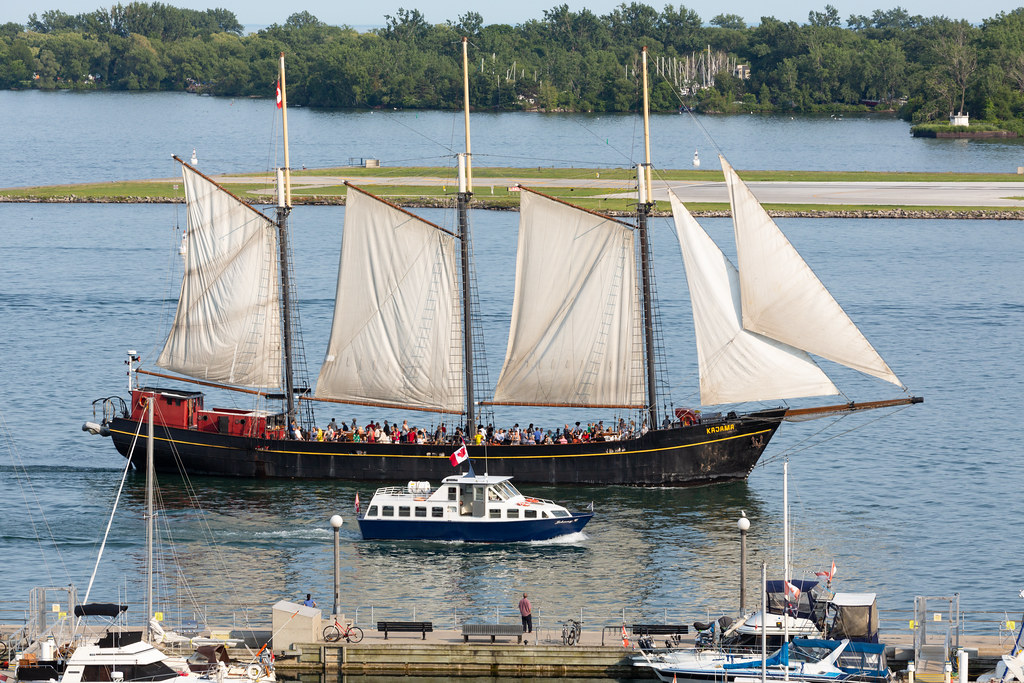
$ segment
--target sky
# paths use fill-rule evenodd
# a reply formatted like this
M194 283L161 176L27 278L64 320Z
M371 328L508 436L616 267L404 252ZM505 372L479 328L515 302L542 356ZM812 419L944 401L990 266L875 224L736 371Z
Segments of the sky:
M291 13L304 9L330 25L348 25L361 30L385 24L385 15L396 15L398 8L418 9L432 24L456 19L470 9L481 13L485 24L505 23L514 25L533 19L542 19L544 11L563 4L563 0L475 0L463 3L446 0L386 0L367 3L348 0L310 0L284 6L269 0L164 0L167 4L201 10L220 6L232 10L242 25L259 27L275 23L283 23ZM875 9L887 10L900 5L911 13L926 16L943 15L976 23L1014 8L1014 4L1001 3L996 0L978 0L967 5L949 0L832 0L843 22L852 14L870 15ZM705 23L722 12L741 15L749 25L757 24L764 14L782 20L806 23L809 11L821 11L829 0L798 0L776 5L754 0L697 0L667 3L663 0L647 0L646 4L660 10L667 4L683 5L697 12ZM69 14L88 12L115 4L109 0L4 0L0 5L0 23L13 22L24 24L29 14L57 8ZM605 15L621 4L624 0L592 0L585 2L564 1L572 11L586 8L598 15Z

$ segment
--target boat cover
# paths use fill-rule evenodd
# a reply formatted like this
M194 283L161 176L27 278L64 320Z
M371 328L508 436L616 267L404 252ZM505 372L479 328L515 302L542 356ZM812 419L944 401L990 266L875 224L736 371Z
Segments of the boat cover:
M88 603L86 604L76 605L74 609L74 615L79 617L88 616L95 616L116 617L122 612L127 610L129 606L112 603Z
M851 641L844 650L837 661L836 666L849 673L877 677L885 677L888 668L885 652L886 648L885 644ZM792 642L793 646L800 649L819 648L833 650L842 643L838 640L794 638Z
M811 590L818 585L818 581L806 579L793 579L789 581L800 591L794 611L791 605L788 613L799 618L814 619L816 599ZM784 614L785 596L784 580L770 580L765 582L765 591L768 597L768 612L774 614Z
M778 666L789 666L789 643L784 643L782 647L764 661L765 667ZM759 667L762 663L760 659L755 660L748 660L737 662L731 662L723 664L723 669L748 669L755 666Z
M865 642L878 643L878 616L874 593L836 593L830 601L836 612L831 628L828 633L829 637L833 639L847 638Z

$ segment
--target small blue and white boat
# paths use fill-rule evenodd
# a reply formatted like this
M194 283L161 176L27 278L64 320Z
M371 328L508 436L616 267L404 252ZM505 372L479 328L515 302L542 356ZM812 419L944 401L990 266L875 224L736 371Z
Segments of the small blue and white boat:
M665 653L643 654L644 661L633 660L637 664L649 666L661 681L680 683L757 683L761 680L798 683L887 683L892 677L885 663L884 645L869 643L852 643L847 639L840 641L794 638L792 643L783 643L782 648L764 659L753 658L750 653L738 654L717 650L679 650Z
M440 486L433 488L427 481L410 481L406 487L384 487L377 489L364 514L358 514L357 519L363 538L367 540L431 540L477 542L503 542L547 540L581 531L593 516L593 512L573 513L553 501L526 497L513 486L510 476L476 475L471 468L467 473L445 477Z

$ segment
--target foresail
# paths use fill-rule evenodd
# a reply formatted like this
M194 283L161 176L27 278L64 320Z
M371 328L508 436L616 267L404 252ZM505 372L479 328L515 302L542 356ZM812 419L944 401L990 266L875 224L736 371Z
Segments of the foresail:
M165 345L156 363L160 367L199 379L258 388L280 388L282 373L281 326L278 281L278 252L276 226L272 221L186 164L182 164L187 207L187 242L185 269L175 320Z
M739 278L737 270L674 194L669 193L689 289L697 343L701 399L704 405L780 399L839 393L836 387L807 354L798 349L743 329L741 324Z
M730 196L737 249L744 328L756 332L902 387L902 383L883 360L805 262L725 159L720 157Z
M509 339L504 365L495 390L494 403L587 406L644 406L639 300L636 282L634 230L618 221L524 190L521 195L520 218L515 290Z
M348 192L334 316L327 353L317 381L315 397L345 402L393 405L461 414L465 399L461 368L461 347L462 323L458 295L455 235L351 186Z

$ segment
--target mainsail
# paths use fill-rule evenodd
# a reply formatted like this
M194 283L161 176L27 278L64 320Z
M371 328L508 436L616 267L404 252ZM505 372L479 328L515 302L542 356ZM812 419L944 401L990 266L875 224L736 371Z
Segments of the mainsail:
M674 193L669 192L670 199L689 288L697 345L701 402L705 405L789 398L839 393L836 387L807 354L799 349L743 329L739 288L740 277L735 267L693 217Z
M640 407L645 403L642 364L643 342L635 266L635 241L632 227L611 218L523 189L521 197L515 292L506 358L495 391L493 404Z
M282 376L281 319L277 278L278 268L276 226L271 220L182 161L182 168L187 207L187 239L185 270L176 315L169 336L156 364L161 367L199 379L258 388L280 388Z
M351 403L462 413L464 404L460 341L462 332L454 234L350 185L348 191L334 317L327 353L317 381L315 397Z
M729 192L736 240L744 328L903 387L900 381L820 281L725 159L720 157Z

